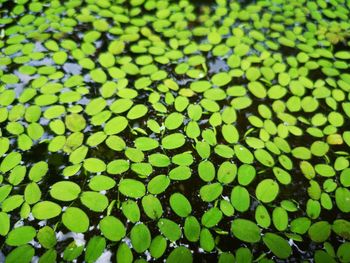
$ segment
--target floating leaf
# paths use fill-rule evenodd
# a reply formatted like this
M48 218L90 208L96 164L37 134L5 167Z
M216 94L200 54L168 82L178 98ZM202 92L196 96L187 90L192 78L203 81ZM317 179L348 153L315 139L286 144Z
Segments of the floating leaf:
M191 213L192 209L191 205L187 198L183 195L179 193L175 193L171 195L169 202L172 209L178 216L182 217L186 217Z
M167 242L165 238L160 235L159 235L154 238L153 238L149 249L152 256L152 257L156 258L160 258L164 253L167 247Z
M112 135L117 134L121 132L126 128L128 124L128 120L124 117L120 116L116 117L115 117L107 122L104 128L104 132L108 135Z
M83 116L78 114L72 113L74 114L68 115L66 116L65 121L66 126L70 131L74 132L78 132L82 130L86 127L86 122Z
M350 191L346 188L340 187L336 189L335 195L335 199L337 206L341 211L346 213L350 211Z
M147 195L142 198L142 206L147 216L152 219L157 219L161 217L163 213L163 209L161 203L158 198L153 196L154 195Z
M171 252L166 260L167 263L183 262L184 263L192 263L193 261L192 255L189 249L183 246L180 246L176 248Z
M266 150L262 149L257 149L254 153L255 156L258 161L262 164L268 167L272 167L274 164L275 163L273 158Z
M102 194L91 191L86 191L81 194L80 199L82 203L83 204L91 210L95 212L101 212L105 210L107 208L108 204L108 198Z
M77 198L81 191L81 189L79 185L73 182L67 181L60 181L62 182L58 182L53 185L50 191L50 195L57 200L64 201L71 201Z
M250 205L250 198L248 190L244 187L240 186L236 186L232 189L230 199L232 204L235 209L241 212L247 211Z
M260 241L260 230L258 226L256 224L249 220L245 219L235 219L234 221L233 219L231 226L231 230L234 236L239 239L245 242L254 243Z
M279 187L277 183L271 179L265 179L259 183L256 189L256 198L265 203L267 203L272 202L277 196L279 191Z
M223 190L223 188L221 184L217 183L212 183L214 184L209 184L202 187L201 187L200 191L200 195L203 201L207 202L211 202L217 199L221 194Z
M198 240L200 236L200 232L201 228L200 224L196 218L192 216L188 216L185 221L184 228L184 234L188 241L189 240L191 242L195 242Z
M27 243L33 239L36 235L36 230L31 226L20 226L22 227L18 227L10 231L5 241L6 244L10 246L18 246L23 245Z
M139 198L145 195L146 189L144 185L139 181L132 179L124 179L120 181L118 188L121 193L126 196L134 198Z
M141 253L148 249L151 244L151 234L148 228L145 224L141 223L134 226L131 230L130 236L133 247L136 252Z
M99 227L103 235L108 239L112 241L118 241L120 240L125 236L126 232L125 228L121 221L117 218L113 216L106 216L100 221L99 226Z
M161 143L164 149L170 150L175 149L180 147L185 144L185 139L184 135L183 135L179 133L175 133L164 137L163 138L161 142Z
M268 248L279 258L281 259L285 259L289 257L291 255L292 249L287 240L284 239L278 235L273 233L267 233L262 237L263 241Z
M126 243L120 243L120 244L117 251L116 258L117 261L120 262L130 263L133 262L133 255L131 250Z
M170 179L165 175L158 175L150 180L147 186L148 191L153 194L159 194L165 191L169 185L170 183Z
M324 221L320 221L311 225L308 231L309 236L312 241L317 242L324 242L329 236L331 232L331 226L328 222Z
M57 243L57 242L54 230L50 227L49 226L45 226L38 231L37 238L42 246L48 249L53 248Z
M88 230L89 226L89 219L85 212L82 210L78 208L74 207L68 207L62 216L62 221L65 226L70 230L73 232L82 233L86 232Z
M97 236L93 236L89 241L86 248L85 259L86 262L94 262L100 257L104 250L106 246L106 241L103 237Z
M127 219L134 223L140 220L140 210L136 202L131 200L128 200L122 203L122 205L121 210L122 208L123 213Z
M53 218L57 216L61 213L61 207L57 204L53 202L49 201L43 201L34 205L32 209L32 213L35 218L39 220L41 220Z
M174 222L171 220L163 218L159 220L157 225L161 233L167 238L171 241L175 241L179 239L181 236L181 230L179 226Z
M209 228L213 227L219 223L222 218L222 212L216 207L214 207L205 212L202 217L201 221L202 225L208 228Z
M129 111L127 115L127 118L132 120L137 119L142 117L147 113L148 109L146 106L142 105L134 105Z
M10 229L10 219L8 215L9 214L3 213L5 212L0 212L0 235L2 236L6 236Z
M21 154L17 152L10 152L2 161L0 167L0 171L3 173L5 173L9 171L17 165L19 164L22 158Z
M97 158L89 158L84 160L84 164L83 165L84 167L87 171L96 173L98 172L102 172L106 170L106 164L101 160Z
M107 176L102 175L99 175L95 176L90 180L89 185L90 189L96 191L108 190L114 187L116 183L113 179Z
M11 251L7 256L5 262L8 263L13 263L18 262L19 258L23 263L30 263L35 253L35 251L33 247L29 245L23 245L21 246L20 246Z

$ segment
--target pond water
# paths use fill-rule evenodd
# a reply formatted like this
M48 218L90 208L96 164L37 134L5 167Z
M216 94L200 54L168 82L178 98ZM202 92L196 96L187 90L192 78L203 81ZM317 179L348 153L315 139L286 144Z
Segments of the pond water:
M342 0L324 1L214 1L126 0L12 1L0 0L0 262L197 262L350 262L350 169L349 165L350 127L350 72L349 68L350 52L350 2Z

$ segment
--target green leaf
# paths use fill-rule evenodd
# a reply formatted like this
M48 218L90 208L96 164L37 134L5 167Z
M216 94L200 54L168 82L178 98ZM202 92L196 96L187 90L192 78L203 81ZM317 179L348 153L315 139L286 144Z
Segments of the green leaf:
M6 244L10 246L18 246L23 245L27 243L33 239L36 235L36 231L34 227L30 226L23 226L15 228L9 232L7 237L5 241Z
M170 204L170 206L172 209L178 216L182 217L186 217L192 212L192 208L190 203L187 198L183 195L179 193L175 193L171 195L169 200Z
M183 134L177 133L173 133L175 134L166 135L168 136L163 137L161 143L164 149L170 150L178 148L184 145L185 143L185 137Z
M218 263L225 263L234 262L235 260L235 259L234 255L229 252L223 252L222 254L221 252L218 260Z
M116 258L117 262L124 263L132 263L133 261L133 255L131 250L126 243L120 243L120 244L117 251Z
M45 226L38 231L37 238L42 246L47 249L53 248L57 243L57 242L54 230L50 227L49 226Z
M110 174L121 174L125 172L129 169L129 162L126 160L113 160L115 161L111 161L107 166L107 172Z
M10 152L2 161L0 167L0 171L3 173L5 173L11 170L12 169L21 162L22 158L21 154L17 152Z
M350 240L350 222L346 220L342 219L338 219L333 222L332 229L336 234L347 240Z
M80 193L81 189L79 185L73 182L69 181L61 181L52 185L50 192L50 195L57 200L64 201L71 201L76 199Z
M218 207L214 207L212 208L211 208L202 215L201 221L202 225L208 228L211 228L217 225L221 220L223 216L223 214Z
M191 176L191 170L190 168L186 166L181 165L173 169L169 172L169 178L172 180L186 180L190 178Z
M212 83L217 86L223 86L227 84L231 81L232 77L227 73L225 72L221 72L216 74L211 78Z
M68 207L62 216L62 221L63 223L70 231L79 233L83 233L87 231L89 227L89 219L85 212L79 208L73 207Z
M257 199L265 203L267 203L271 202L275 200L278 194L279 190L279 186L276 182L271 179L264 179L264 180L260 182L256 188L256 195Z
M185 221L184 228L184 234L187 240L191 242L197 242L200 236L200 232L201 228L200 224L197 219L193 216L188 216Z
M122 203L122 209L123 213L128 220L134 223L138 222L140 219L140 210L136 202L132 200L128 200Z
M147 186L147 190L152 194L159 194L165 191L169 185L170 183L170 178L165 175L160 175L153 177L149 182Z
M169 166L170 162L170 158L167 156L163 154L159 153L155 153L148 156L148 159L151 165L157 167L165 167Z
M148 108L144 105L140 104L133 106L129 111L127 115L127 118L131 120L138 119L142 117L148 112Z
M113 188L116 184L116 182L111 178L107 176L102 175L93 176L89 183L89 187L91 190L98 191L108 190Z
M207 228L203 228L201 231L200 236L200 246L204 251L209 252L213 250L215 246L215 242L213 237L211 233Z
M240 186L236 186L232 189L230 199L233 206L237 211L243 212L248 210L250 206L250 196L248 190L244 187Z
M108 239L112 241L118 241L122 239L125 236L126 232L125 228L122 222L117 218L113 216L106 216L100 221L99 226L100 229L103 235Z
M256 97L260 99L262 99L266 97L267 95L266 89L260 82L256 81L253 81L248 83L248 90Z
M34 205L32 209L32 213L35 218L39 220L51 219L57 216L61 213L62 209L59 205L53 202L49 201L43 201Z
M125 117L121 116L117 116L108 121L104 127L104 132L108 135L112 135L117 134L123 131L128 125L128 121Z
M163 236L159 235L152 239L152 241L149 250L152 256L152 257L157 259L161 257L164 253L167 247L167 242L165 238Z
M22 195L13 195L9 197L2 202L2 211L5 212L9 212L14 210L20 206L21 206L24 201L24 199Z
M65 119L65 123L67 128L71 131L74 132L78 132L82 130L86 127L86 122L83 116L75 113L72 114L68 115L67 115Z
M136 148L142 151L149 151L154 149L158 147L159 145L158 141L157 141L154 139L146 137L138 137L134 142Z
M85 257L85 261L89 263L93 263L94 262L100 257L104 250L106 246L106 242L105 238L98 236L93 236L89 241L86 248Z
M41 191L39 187L36 183L32 182L27 185L25 189L24 194L25 201L29 204L33 204L39 201L41 197Z
M218 181L223 184L229 184L233 182L235 178L237 173L237 169L236 165L228 161L226 161L222 163L219 168L217 174Z
M217 199L221 194L223 190L223 188L221 184L217 183L212 183L214 184L209 184L201 187L200 190L200 195L201 199L205 202L211 202Z
M29 245L23 245L16 248L9 253L6 258L5 263L19 263L17 262L23 263L27 263L31 262L32 258L34 257L35 251L33 247Z
M171 241L173 241L173 242L177 240L181 237L181 230L179 226L174 221L167 219L163 218L159 220L157 225L161 233L167 238Z
M2 236L6 236L10 229L10 219L8 214L3 212L0 212L0 235Z
M57 254L56 250L52 249L47 250L41 257L40 256L39 263L55 263L57 259Z
M102 212L107 208L108 204L108 198L102 194L91 191L86 191L81 194L80 199L83 205L84 205L94 212Z
M350 191L346 188L342 187L338 187L335 193L335 199L337 206L340 210L340 211L345 212L345 213L350 212Z
M260 230L258 226L253 222L249 220L245 219L234 219L232 222L231 226L231 230L234 236L242 241L250 243L254 243L259 242L261 238L260 235Z
M315 242L319 243L323 242L327 240L331 233L331 225L326 221L320 221L311 225L311 226L308 231L308 234L311 240Z
M175 248L169 255L166 260L166 263L175 263L179 262L186 263L192 263L193 261L192 255L190 250L187 248L183 246L178 246L180 247Z
M143 183L134 179L124 179L122 180L121 180L118 186L119 191L124 195L129 197L136 198L140 198L144 196L146 192L146 189Z
M255 157L259 162L265 166L270 167L274 166L275 162L273 158L270 153L263 149L256 149L254 153Z
M254 160L254 156L253 155L247 148L242 145L235 145L234 147L234 151L237 157L242 163L251 164L252 164Z
M268 211L265 206L261 205L258 205L255 211L255 219L258 225L264 228L268 228L271 224L271 218Z
M152 219L157 219L161 217L163 213L163 209L161 203L158 198L152 195L147 195L142 198L142 206L147 216Z
M89 158L84 160L84 164L83 165L86 170L90 172L95 173L102 172L106 170L106 164L101 160L97 158Z
M141 223L136 225L131 229L130 238L131 238L131 242L135 251L139 253L142 253L148 249L151 244L151 234L148 228L145 224Z
M284 231L288 226L288 214L286 210L284 208L280 207L275 207L272 214L272 219L273 223L277 230L282 231Z
M349 251L350 247L350 243L348 242L346 242L342 244L338 247L337 253L337 257L339 258L341 262L346 262L350 261L350 255Z
M169 114L165 120L164 124L167 129L170 130L174 130L179 128L182 124L184 120L184 116L181 114L176 112L172 112L174 113Z
M71 261L79 257L82 253L84 249L84 245L79 245L75 242L77 241L73 241L66 247L63 253L63 259L67 261Z
M316 173L322 176L326 177L330 177L335 176L336 173L334 169L330 165L324 164L317 164L316 163L315 168Z
M292 251L292 249L287 240L284 239L278 235L273 233L266 233L263 237L263 241L268 248L279 258L282 259L286 259L291 255Z
M311 222L309 218L305 217L300 217L291 221L290 225L291 231L292 231L298 234L305 234L308 230L311 224Z

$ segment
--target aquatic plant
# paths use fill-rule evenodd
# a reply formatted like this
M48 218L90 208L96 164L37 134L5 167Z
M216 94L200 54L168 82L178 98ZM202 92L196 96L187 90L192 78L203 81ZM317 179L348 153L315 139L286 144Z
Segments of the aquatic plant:
M349 165L350 127L349 17L350 2L343 0L292 1L268 0L249 3L221 0L214 1L126 0L0 1L0 261L25 263L37 258L39 262L74 261L81 262L110 261L123 263L152 261L181 262L272 262L280 260L327 262L350 262L350 231L350 169Z

